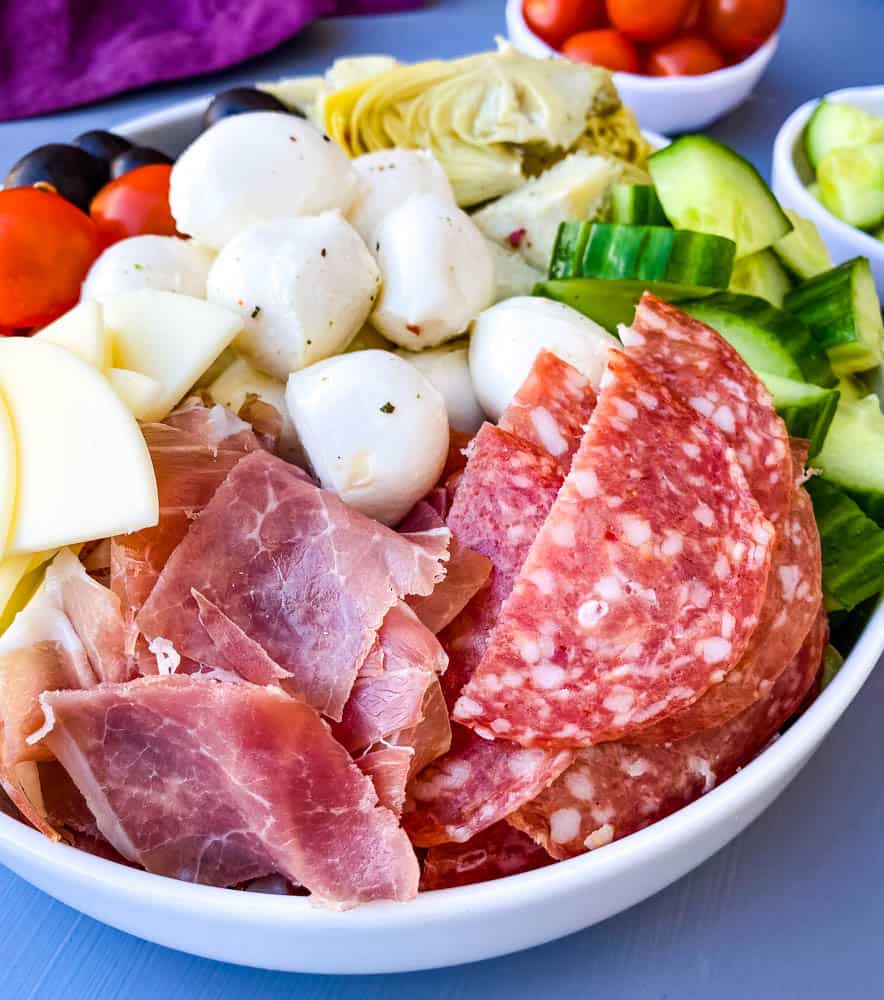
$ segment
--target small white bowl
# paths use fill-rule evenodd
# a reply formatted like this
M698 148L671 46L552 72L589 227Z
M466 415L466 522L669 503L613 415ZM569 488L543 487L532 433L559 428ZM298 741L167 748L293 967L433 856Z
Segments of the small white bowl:
M780 129L774 144L772 179L773 190L778 200L785 206L812 220L816 225L836 264L857 256L865 256L870 260L879 295L884 299L884 242L842 221L829 212L819 200L808 191L806 185L812 181L813 173L804 153L803 139L805 128L819 101L813 100L806 103L793 112ZM872 113L884 116L884 85L840 90L825 96L827 100L851 104Z
M661 133L677 133L701 129L741 104L751 93L770 62L777 48L779 35L775 33L749 57L737 64L702 76L668 77L652 77L626 73L614 73L614 81L623 100L634 112L642 127ZM514 47L527 54L538 57L561 55L531 31L523 17L522 0L507 0L506 17L509 38Z

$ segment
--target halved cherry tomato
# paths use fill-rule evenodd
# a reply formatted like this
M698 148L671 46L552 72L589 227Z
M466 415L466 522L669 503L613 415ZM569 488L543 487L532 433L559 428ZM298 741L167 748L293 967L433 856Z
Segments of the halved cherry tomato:
M579 33L569 38L562 47L562 53L572 60L591 63L617 72L640 73L640 59L635 45L624 35L613 29L601 29Z
M691 11L693 0L607 0L607 13L612 25L635 42L649 43L661 41L674 35L682 28Z
M711 43L699 35L686 34L659 45L649 52L646 62L646 72L652 76L689 76L706 74L723 68L725 64L724 59Z
M604 0L523 0L523 14L528 27L537 35L552 47L557 48L570 36L585 29L593 27L601 22L604 8Z
M0 191L0 327L17 329L45 325L78 302L82 281L101 248L97 228L86 214L56 193L29 187Z
M713 43L725 52L736 55L747 55L761 46L778 27L785 13L785 0L705 0L703 24L705 32Z
M101 235L102 241L105 246L128 237L145 234L174 235L177 231L169 206L169 185L171 166L164 164L152 164L135 169L108 183L95 196L90 207L90 213Z

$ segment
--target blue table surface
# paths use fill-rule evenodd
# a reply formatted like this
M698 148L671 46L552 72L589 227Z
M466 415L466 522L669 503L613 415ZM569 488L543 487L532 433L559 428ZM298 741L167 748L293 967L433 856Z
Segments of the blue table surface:
M879 763L884 756L884 672L878 671L797 780L743 835L701 867L655 897L594 928L519 955L451 969L395 976L346 978L269 973L198 959L137 940L97 923L56 902L0 867L0 998L191 998L205 1000L247 996L343 1000L499 998L592 997L596 1000L728 1000L732 998L867 998L884 996L884 893L884 781ZM88 128L105 127L164 105L241 82L320 70L342 54L389 52L406 59L455 56L490 45L495 33L504 34L503 0L447 0L414 14L320 22L275 52L214 76L144 91L76 111L0 126L0 162L9 164L36 144L67 139ZM752 158L768 174L772 142L781 120L797 105L824 92L848 86L882 83L881 40L884 35L884 0L791 0L779 53L751 100L710 130Z

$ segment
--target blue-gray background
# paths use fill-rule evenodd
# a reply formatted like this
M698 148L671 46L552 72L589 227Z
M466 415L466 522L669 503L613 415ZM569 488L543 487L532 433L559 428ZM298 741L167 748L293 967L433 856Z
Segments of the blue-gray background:
M595 1000L683 1000L869 998L884 997L884 674L879 670L795 783L747 832L702 867L656 897L599 926L530 952L469 966L402 976L344 978L267 973L201 960L151 945L105 927L51 900L0 867L0 997L86 1000L178 998L217 1000L247 996L307 1000L472 1000L591 997ZM150 90L74 112L0 126L0 165L8 165L31 147L49 141L63 141L88 128L104 127L181 99L242 82L294 73L320 72L337 55L389 52L405 59L458 55L489 46L495 33L504 34L503 0L446 0L415 14L320 23L280 50L221 75ZM884 82L884 0L791 0L780 50L753 98L711 131L749 156L769 175L772 140L781 122L799 103L832 89Z

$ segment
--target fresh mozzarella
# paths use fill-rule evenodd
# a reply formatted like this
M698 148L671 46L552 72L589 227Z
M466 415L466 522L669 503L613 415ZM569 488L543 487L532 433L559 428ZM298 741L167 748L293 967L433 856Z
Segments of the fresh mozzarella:
M600 326L567 305L537 297L517 297L496 304L479 315L473 325L470 347L470 370L478 401L486 413L496 422L529 373L538 352L543 348L550 350L585 374L597 389L606 366L608 350L619 342Z
M544 273L530 266L518 252L512 249L508 249L495 242L486 239L493 260L495 280L494 302L498 302L512 297L530 295L535 285L544 279Z
M470 218L447 199L431 194L414 194L386 216L375 229L373 249L381 270L383 288L372 317L372 323L384 336L407 349L415 351L435 346L462 333L473 318L494 300L494 267L485 240Z
M365 241L369 243L378 224L412 194L433 194L455 205L453 191L444 170L432 154L422 150L391 149L366 154L353 159L352 164L359 178L356 198L347 216Z
M447 457L449 434L448 418L443 397L419 370L392 352L369 350L331 358L291 375L285 392L289 412L310 463L321 484L355 508L388 525L396 524L437 482Z
M17 443L12 416L0 390L0 560L5 553L14 525L17 491L18 469Z
M143 235L121 240L103 251L90 268L82 286L81 300L103 303L109 298L122 293L144 289L175 292L205 299L207 277L214 255L213 251L192 241L167 236Z
M441 394L445 402L450 426L453 430L472 435L479 429L485 417L476 397L470 374L468 358L469 349L465 341L455 343L417 353L401 350L397 354L416 367Z
M283 112L252 112L223 119L201 134L181 155L172 169L170 185L170 208L179 230L218 250L244 230L258 222L316 214L332 209L348 210L356 190L356 175L344 151L307 121Z
M36 334L34 338L64 347L100 371L106 370L111 362L111 343L104 327L102 309L99 303L92 301L83 301Z
M236 345L260 369L284 380L290 373L343 350L363 325L377 296L380 279L378 268L358 233L338 212L327 212L315 217L281 219L254 225L230 242L219 254L209 275L208 292L210 300L240 313L244 329Z

